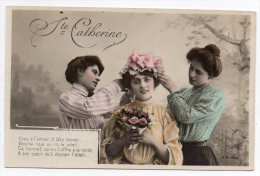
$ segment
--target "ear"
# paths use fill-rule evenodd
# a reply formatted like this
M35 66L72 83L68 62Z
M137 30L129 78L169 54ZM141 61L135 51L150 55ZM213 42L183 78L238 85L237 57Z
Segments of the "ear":
M82 76L84 72L82 69L78 69L77 72L79 76Z
M211 75L209 75L208 79L213 79L214 78L213 74Z

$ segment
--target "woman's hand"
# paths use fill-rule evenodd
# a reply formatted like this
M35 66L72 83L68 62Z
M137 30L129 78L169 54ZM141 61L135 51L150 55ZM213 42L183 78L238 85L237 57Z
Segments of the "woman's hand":
M142 141L141 142L145 144L153 146L154 144L154 137L150 134L146 131L148 130L145 130L142 135Z
M132 144L137 144L141 142L142 140L142 134L139 133L139 129L131 129L130 131L126 132L126 134L120 138L116 140L110 144L108 144L106 148L106 152L108 156L114 157L120 153L125 146L128 146Z
M148 130L146 130L143 132L143 136L142 143L149 145L153 148L161 160L166 164L169 162L169 153L167 148L166 145L165 145L158 139L152 135L148 133Z
M123 137L125 140L125 145L129 146L129 145L133 144L137 144L141 142L143 137L142 138L142 134L139 133L139 129L135 128L137 129L132 129L126 133L124 137Z
M162 86L164 87L171 93L176 92L174 91L178 90L177 86L176 85L173 81L169 76L165 75L162 73L158 73L158 78Z

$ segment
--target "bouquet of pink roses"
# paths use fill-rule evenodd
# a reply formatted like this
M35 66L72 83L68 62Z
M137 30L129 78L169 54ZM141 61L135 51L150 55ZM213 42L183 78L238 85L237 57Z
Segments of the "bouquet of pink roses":
M115 121L117 126L122 129L128 131L132 129L139 128L139 133L141 133L147 129L147 128L150 129L152 123L151 116L146 112L139 108L134 108L136 109L127 110L123 109L115 115ZM129 149L135 149L137 145L131 145L130 144Z

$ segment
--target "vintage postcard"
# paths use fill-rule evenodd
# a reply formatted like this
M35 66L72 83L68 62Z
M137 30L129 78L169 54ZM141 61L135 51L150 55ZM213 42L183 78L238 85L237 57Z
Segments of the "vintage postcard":
M151 9L95 8L43 7L21 7L9 6L7 10L6 30L5 89L5 167L72 168L154 169L230 170L254 170L254 124L255 74L256 16L255 12L234 11ZM210 150L205 159L211 158L210 164L198 164L185 165L187 158L185 151L186 146ZM214 63L206 67L194 61L188 61L190 50L202 49ZM209 84L221 93L222 99L215 100L215 93L206 94L212 89L201 86ZM131 76L126 81L131 87L125 95L127 85L117 80L127 73ZM178 87L173 90L166 86L172 82L162 80L167 77ZM184 90L195 91L178 96ZM178 101L183 102L178 105L178 111L174 109ZM146 87L152 79L153 87ZM133 106L141 107L140 109L128 109ZM189 121L182 120L189 114ZM198 156L195 151L191 156ZM216 71L221 62L222 67ZM153 103L147 105L151 98ZM192 78L192 73L198 76ZM93 60L89 65L88 59ZM129 101L123 104L123 100ZM204 72L207 76L203 77Z

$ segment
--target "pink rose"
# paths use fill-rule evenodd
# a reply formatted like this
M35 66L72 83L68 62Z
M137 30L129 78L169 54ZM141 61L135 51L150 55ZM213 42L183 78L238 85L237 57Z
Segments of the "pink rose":
M139 124L144 125L146 125L148 123L146 119L145 118L141 118L139 121Z
M144 68L144 64L143 59L144 61L144 57L145 56L139 55L136 60L136 64L142 68Z
M121 123L122 122L126 122L128 118L125 116L124 116L120 118Z
M130 118L128 121L129 123L133 125L139 123L139 119L138 118L134 116L135 117Z
M141 111L140 116L147 118L148 117L148 113L144 112L142 112Z
M157 68L163 68L162 63L162 59L159 57L155 57L153 58L154 62L154 66Z
M132 68L134 70L136 70L142 68L163 68L162 63L162 59L160 57L154 56L153 56L151 52L144 54L138 54L138 53L134 51L133 53L128 59L127 67Z
M130 62L132 63L128 63L128 67L133 69L134 70L138 69L137 65L135 64L137 63Z
M144 61L143 59L144 67L148 68L152 68L156 66L154 66L153 57L151 53L147 53L145 56Z
M137 64L138 54L134 51L132 55L129 57L127 66L133 68L133 69L137 69L138 68L136 62Z

